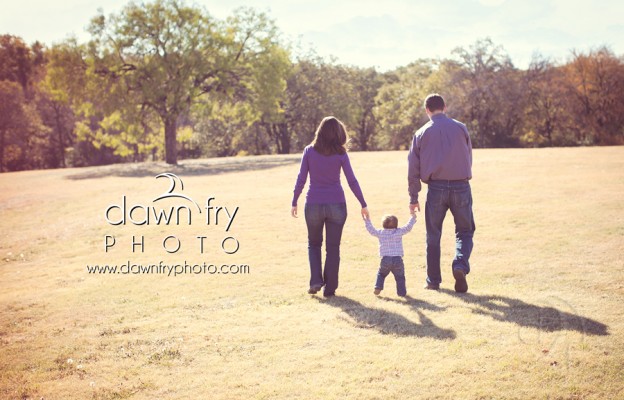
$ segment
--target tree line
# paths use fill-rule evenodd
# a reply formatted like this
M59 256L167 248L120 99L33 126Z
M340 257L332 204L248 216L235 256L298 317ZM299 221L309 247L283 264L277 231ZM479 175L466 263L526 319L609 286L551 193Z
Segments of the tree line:
M416 129L427 121L421 105L427 93L439 92L446 98L449 115L466 123L476 147L518 147L624 144L624 59L603 46L587 52L573 52L563 64L536 54L527 69L516 68L502 47L485 38L465 48L458 47L445 59L421 59L387 72L341 64L319 56L312 50L301 50L283 40L272 18L251 8L241 8L224 21L213 18L204 8L186 5L182 0L158 0L142 4L130 3L117 14L94 16L88 28L91 39L85 44L72 39L47 47L38 42L28 46L21 38L8 34L0 36L0 171L94 165L162 159L174 165L179 159L257 154L286 154L300 151L312 140L316 126L325 115L333 115L345 122L350 132L352 150L406 150Z

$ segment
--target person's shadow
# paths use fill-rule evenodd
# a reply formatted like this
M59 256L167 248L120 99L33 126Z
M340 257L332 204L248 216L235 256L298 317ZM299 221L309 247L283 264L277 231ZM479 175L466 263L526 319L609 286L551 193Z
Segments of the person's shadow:
M608 326L595 320L575 314L572 306L561 299L551 298L551 302L569 309L570 313L551 306L541 306L530 304L518 299L495 295L477 295L470 293L461 294L447 289L440 289L440 292L448 294L474 306L471 311L476 314L485 315L499 321L510 322L523 327L535 328L547 332L566 330L573 330L584 334L597 335L608 335Z
M425 309L439 311L443 308L424 302L406 296L406 301L392 300L398 303L408 303L415 311L419 315L420 323L415 323L399 314L377 308L365 306L361 303L343 296L335 296L327 298L313 297L321 303L339 308L349 316L352 323L359 328L375 330L383 334L390 334L400 336L406 336L429 337L442 340L451 339L455 339L456 335L455 331L438 327L428 318L424 315L420 309Z

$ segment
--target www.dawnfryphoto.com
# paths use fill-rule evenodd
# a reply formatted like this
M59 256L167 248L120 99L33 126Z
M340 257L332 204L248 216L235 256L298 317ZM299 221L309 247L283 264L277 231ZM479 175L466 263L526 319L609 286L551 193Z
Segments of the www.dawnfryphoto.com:
M139 275L148 274L172 276L185 275L210 275L221 274L225 275L250 274L250 266L245 264L219 264L221 265L210 264L206 262L193 264L186 261L179 263L170 265L165 262L138 264L128 260L120 264L94 264L86 265L86 270L88 274L108 274Z

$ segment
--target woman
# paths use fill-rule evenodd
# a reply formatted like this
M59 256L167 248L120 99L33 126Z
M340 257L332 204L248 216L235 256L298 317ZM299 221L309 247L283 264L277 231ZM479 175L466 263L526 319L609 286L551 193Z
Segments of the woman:
M304 213L308 232L308 253L311 273L309 293L314 295L324 286L324 297L334 296L337 288L340 259L340 242L347 215L345 195L340 182L340 170L343 170L350 188L362 206L361 214L368 217L367 205L357 180L352 170L346 148L347 134L344 124L333 116L324 117L317 129L313 142L304 149L299 173L294 190L291 215L297 217L297 201L305 185L309 172L310 178L310 185L307 193ZM322 267L321 248L323 240L323 227L326 232L326 255L324 271Z

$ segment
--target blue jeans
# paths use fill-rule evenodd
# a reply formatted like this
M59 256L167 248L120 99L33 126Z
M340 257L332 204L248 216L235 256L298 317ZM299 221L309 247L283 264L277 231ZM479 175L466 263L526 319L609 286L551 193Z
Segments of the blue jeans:
M339 203L335 204L305 204L305 216L308 233L308 252L311 276L310 281L310 286L321 286L325 285L324 294L333 295L338 286L338 279L340 260L340 247L342 232L347 216L347 212L346 203ZM323 270L322 266L322 259L321 248L323 241L323 229L325 229L326 235L326 249L325 266Z
M396 281L397 293L400 296L406 296L406 283L403 260L401 256L384 256L381 260L376 282L375 287L377 289L384 290L384 282L389 273L392 272Z
M472 196L469 181L429 181L425 209L426 235L427 282L436 285L441 284L440 259L440 242L443 222L449 208L454 218L456 243L454 259L452 263L452 269L462 269L467 275L470 271L469 259L473 246L473 237L475 230L475 226L472 208Z

